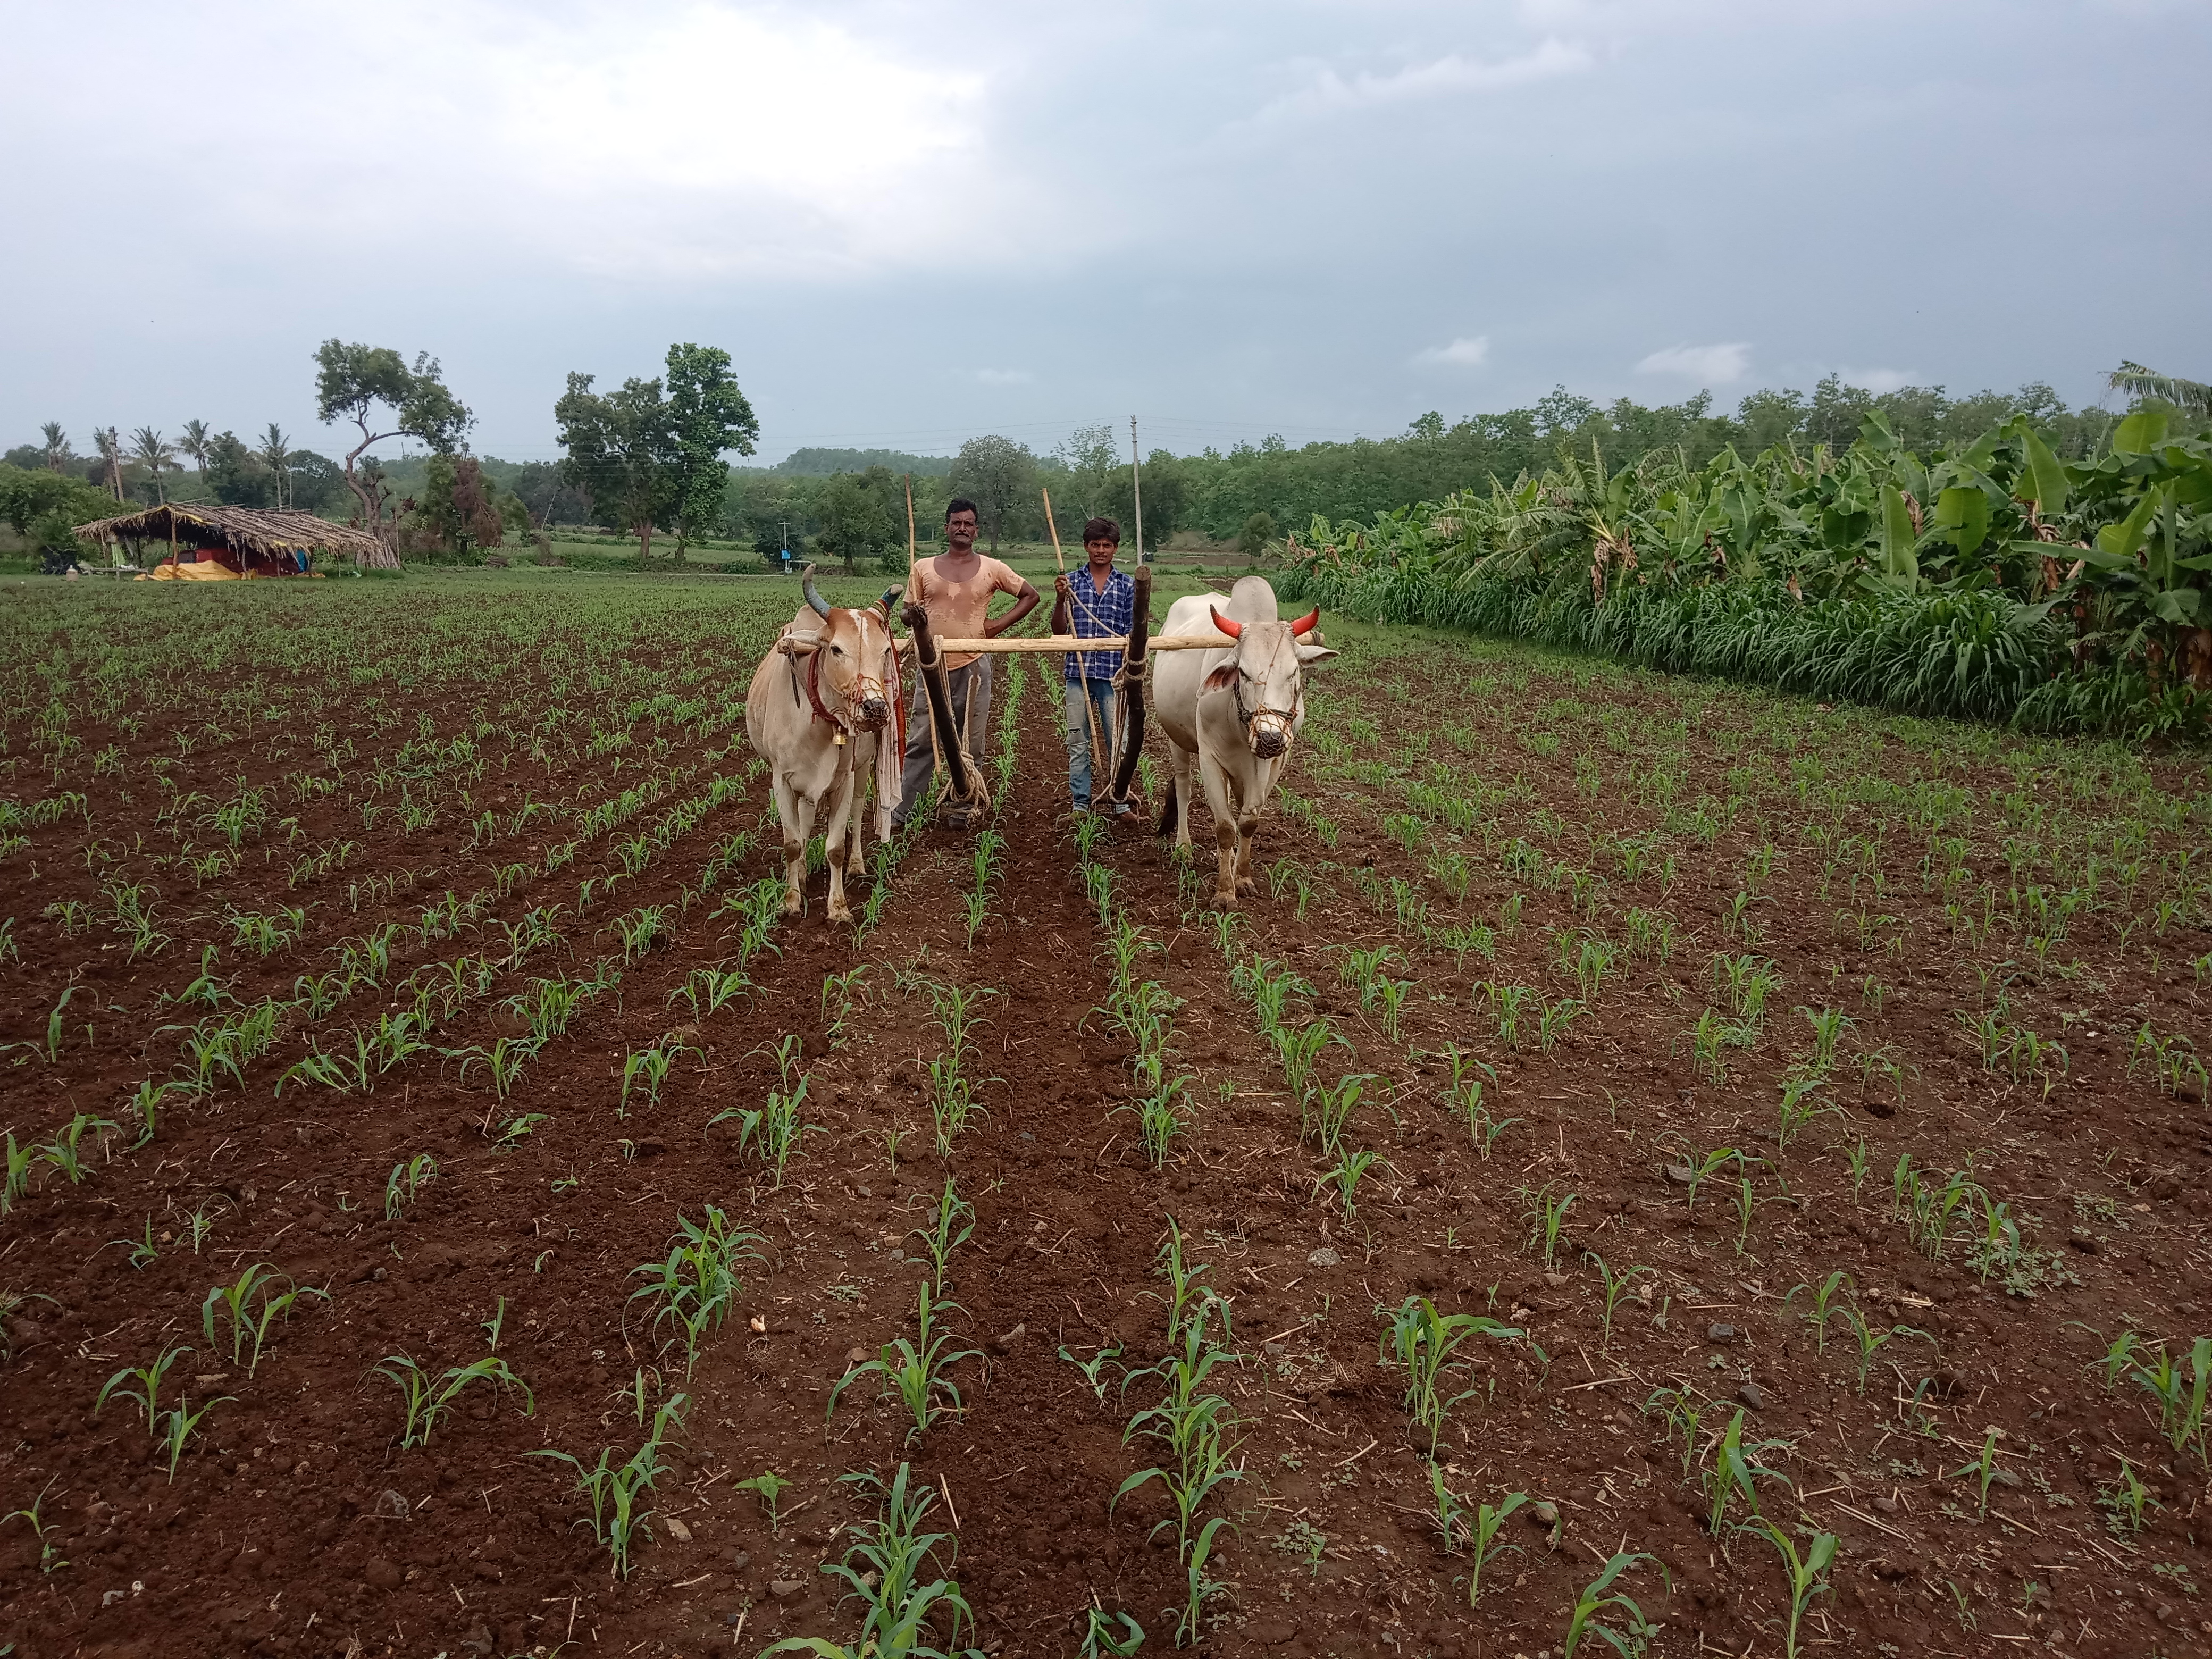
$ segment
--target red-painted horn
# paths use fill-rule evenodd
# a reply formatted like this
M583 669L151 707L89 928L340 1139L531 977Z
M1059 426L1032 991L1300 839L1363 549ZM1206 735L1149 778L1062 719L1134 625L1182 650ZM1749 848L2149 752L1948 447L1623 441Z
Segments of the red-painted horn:
M1306 616L1291 623L1291 629L1293 636L1302 636L1317 626L1321 614L1317 606Z
M1242 630L1242 624L1222 615L1217 608L1210 605L1209 611L1215 626L1218 631L1232 639L1240 638Z

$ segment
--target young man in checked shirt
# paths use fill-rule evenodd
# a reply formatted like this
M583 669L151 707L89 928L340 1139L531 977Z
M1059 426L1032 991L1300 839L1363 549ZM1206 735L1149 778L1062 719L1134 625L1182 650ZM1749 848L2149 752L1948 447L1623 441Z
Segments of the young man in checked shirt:
M1085 569L1056 578L1053 632L1089 638L1124 638L1133 623L1134 590L1133 579L1114 568L1121 533L1117 523L1107 518L1092 518L1084 526ZM1065 686L1071 794L1074 811L1081 814L1094 805L1094 788L1101 793L1111 787L1110 778L1093 779L1090 708L1095 718L1103 757L1110 763L1114 747L1115 703L1113 680L1124 659L1119 644L1107 650L1067 653ZM1125 802L1114 806L1116 817L1127 817L1131 810Z

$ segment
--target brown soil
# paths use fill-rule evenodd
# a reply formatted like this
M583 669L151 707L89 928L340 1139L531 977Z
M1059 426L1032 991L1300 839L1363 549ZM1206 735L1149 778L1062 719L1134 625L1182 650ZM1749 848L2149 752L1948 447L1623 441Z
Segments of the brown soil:
M1184 1000L1174 1018L1196 1110L1160 1172L1136 1150L1127 1054L1093 1012L1106 998L1099 922L1075 875L1053 684L1024 705L1003 874L972 947L957 896L973 843L948 830L919 836L859 945L805 919L778 926L750 992L683 1034L697 1052L622 1115L623 1057L694 1020L670 995L694 969L730 958L732 919L714 913L759 851L708 888L717 846L773 825L761 779L678 830L568 937L465 1006L436 1036L465 1049L519 1029L496 1006L533 975L622 951L601 929L639 904L672 906L672 936L591 1006L498 1102L480 1070L419 1054L356 1095L290 1084L292 1063L370 1018L408 969L623 870L617 844L749 758L732 727L614 710L629 746L510 760L459 805L454 763L401 745L471 730L465 660L428 666L374 708L322 712L355 744L339 785L198 889L164 867L171 944L129 961L105 921L73 932L43 913L105 903L102 877L141 873L119 826L145 824L166 753L176 797L278 784L301 767L282 744L212 738L178 757L174 723L71 728L82 739L52 774L20 695L7 735L27 804L76 790L3 868L20 960L0 1063L17 1141L46 1140L76 1112L136 1127L123 1103L202 1010L156 1004L193 979L203 944L246 1004L324 970L328 950L448 890L492 893L480 932L411 940L379 996L289 1016L243 1086L171 1104L149 1145L88 1134L86 1179L48 1169L1 1224L0 1640L28 1655L752 1653L794 1633L850 1639L859 1604L821 1571L871 1497L837 1477L905 1459L956 1534L986 1650L1073 1654L1084 1608L1133 1612L1164 1651L1184 1578L1157 1485L1107 1508L1127 1476L1152 1461L1121 1431L1148 1387L1100 1401L1060 1352L1118 1342L1126 1364L1158 1356L1165 1320L1151 1264L1170 1215L1231 1299L1241 1363L1215 1374L1237 1404L1244 1474L1207 1512L1226 1516L1207 1650L1225 1654L1556 1654L1582 1587L1618 1549L1656 1557L1616 1586L1662 1624L1655 1654L1779 1650L1790 1598L1764 1537L1705 1532L1703 1501L1646 1401L1663 1387L1746 1409L1765 1514L1839 1539L1832 1591L1812 1604L1804 1634L1849 1653L2201 1652L2212 1638L2197 1575L2207 1471L2095 1363L2124 1324L2182 1350L2211 1328L2202 1085L2130 1068L2136 1030L2205 1036L2203 895L2172 856L2203 838L2202 767L2002 741L1548 659L1363 632L1317 683L1292 788L1304 810L1270 812L1263 860L1276 870L1224 939L1205 902L1212 829L1201 811L1202 872L1178 873L1148 825L1118 825L1098 850L1117 900L1159 946L1143 969ZM1464 1546L1447 1553L1399 1372L1377 1363L1384 1315L1417 1295L1527 1329L1530 1343L1490 1343L1437 1455L1469 1504L1527 1493L1468 1607ZM1349 1046L1322 1063L1375 1074L1351 1143L1379 1153L1354 1210L1320 1187L1295 1103L1227 963L1260 954L1310 986ZM975 1236L953 1255L959 1340L984 1352L953 1370L965 1413L908 1444L908 1421L865 1379L824 1428L830 1391L855 1358L910 1335L922 1268L906 1255L949 1170L975 1208ZM661 1352L631 1272L713 1205L760 1237L762 1259L693 1371ZM635 1448L636 1401L690 1398L654 1534L617 1582L561 1468L527 1454ZM1972 1238L1917 1252L1893 1212L1899 1154L1933 1172L1967 1168L2022 1227L2031 1271L2008 1293L1967 1265ZM932 1146L923 1072L941 1047L915 972L1000 992L984 1036L988 1115L947 1163ZM1616 943L1632 909L1672 919L1672 956L1629 959L1607 975L1549 1052L1502 1042L1480 984L1528 985L1547 1004L1583 995L1556 940L1584 927ZM2007 836L2106 851L2100 897L2038 967L2008 904ZM464 1395L427 1448L398 1449L399 1394L374 1371L388 1354L441 1370L488 1352L483 1322L532 1394ZM251 1376L201 1326L208 1288L267 1263L326 1291L273 1330ZM189 1343L162 1402L230 1395L173 1480L120 1399L94 1416L100 1385ZM1771 957L1781 976L1750 1046L1728 1050L1723 1081L1699 1065L1691 1034L1722 951ZM801 1038L812 1134L775 1188L717 1112L756 1108L775 1078L776 1042ZM574 833L548 820L471 836L532 798L586 807L617 796L647 757L682 775L620 829L585 837L573 864L498 876ZM1776 1146L1783 1079L1810 1050L1796 1006L1836 1006L1855 1021L1820 1095L1833 1113ZM2010 1022L2069 1052L2051 1081L1984 1066L1957 1018L2010 975ZM1790 1291L1839 1270L1876 1328L1917 1328L1882 1349L1864 1391L1839 1319L1821 1346ZM1921 871L1947 835L1996 890L1996 921L1971 943ZM1447 1104L1448 1044L1493 1066L1486 1104L1513 1122L1485 1157ZM260 961L234 946L225 910L314 901L303 943ZM1395 1034L1339 972L1349 951L1388 945L1411 985ZM1747 1228L1734 1169L1697 1198L1665 1174L1687 1145L1752 1152ZM2126 1460L2155 1491L2140 1531L2107 1525L2100 1497ZM1436 928L1498 922L1493 959L1425 944L1390 882ZM1591 1257L1649 1267L1605 1337ZM1529 1246L1531 1195L1575 1194L1551 1270ZM363 830L359 806L436 799L445 816L417 832ZM395 1221L383 1210L395 1164L429 1152L439 1178ZM1488 830L1422 819L1404 785L1476 800ZM684 644L631 647L682 696L703 631ZM793 1482L776 1533L738 1482L771 1468ZM360 843L344 868L287 887L299 857ZM1754 944L1729 909L1755 848ZM746 661L775 618L748 617L722 660ZM1613 838L1650 834L1646 869L1627 877ZM866 965L844 1020L823 977ZM1436 861L1463 853L1469 882L1451 897ZM1709 842L1686 815L1741 803ZM546 1115L511 1151L493 1138L514 1117ZM44 1019L72 983L58 1059ZM149 1227L158 1255L133 1267L128 1245Z

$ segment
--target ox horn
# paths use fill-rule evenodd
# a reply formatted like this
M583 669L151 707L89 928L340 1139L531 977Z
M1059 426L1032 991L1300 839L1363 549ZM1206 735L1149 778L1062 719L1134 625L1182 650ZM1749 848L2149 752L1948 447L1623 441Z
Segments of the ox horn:
M802 591L807 603L823 619L830 618L831 608L818 592L814 582L815 566L810 563L802 569Z
M1224 617L1217 608L1209 605L1209 611L1212 621L1218 630L1233 640L1241 637L1242 624L1233 619Z
M1317 606L1306 616L1291 623L1291 630L1293 636L1302 636L1317 626L1322 613Z
M878 601L876 608L879 609L888 620L890 605L902 590L896 586L885 589Z

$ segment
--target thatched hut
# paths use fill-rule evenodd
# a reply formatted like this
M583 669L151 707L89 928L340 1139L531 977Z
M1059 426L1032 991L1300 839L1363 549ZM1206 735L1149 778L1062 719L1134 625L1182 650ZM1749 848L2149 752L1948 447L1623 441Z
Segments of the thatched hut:
M74 527L76 537L101 541L119 538L167 544L168 552L151 574L154 579L269 577L305 574L315 553L343 556L356 565L389 562L391 558L375 536L304 513L173 502Z

